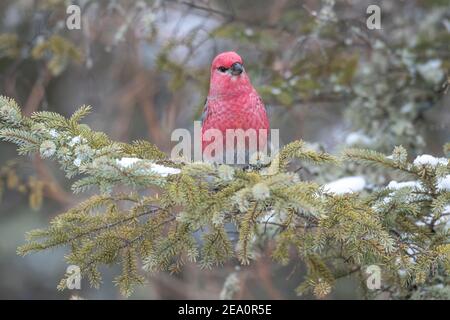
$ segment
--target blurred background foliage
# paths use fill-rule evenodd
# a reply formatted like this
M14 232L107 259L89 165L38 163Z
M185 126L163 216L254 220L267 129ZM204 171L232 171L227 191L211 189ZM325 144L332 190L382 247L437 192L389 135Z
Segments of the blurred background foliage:
M442 156L442 145L450 140L450 117L448 87L448 71L450 67L450 5L445 0L379 1L326 0L224 1L121 1L8 0L0 2L0 94L15 98L27 115L39 110L47 110L69 115L81 105L92 105L95 111L86 120L93 129L107 133L112 139L127 142L137 139L150 140L167 153L171 150L170 134L176 128L191 128L200 115L208 88L210 60L220 51L235 50L243 57L246 69L269 109L272 128L279 128L282 143L302 138L317 148L336 153L348 146L364 147L390 153L395 145L403 145L412 157L423 152ZM80 292L57 292L56 285L65 272L64 249L20 258L16 254L16 247L22 244L25 231L46 225L51 218L82 200L70 192L70 184L54 164L35 157L31 162L17 157L14 145L0 144L0 298L67 298L74 294L87 298L120 298L109 280L98 290L84 286ZM139 288L132 298L218 298L224 285L237 277L232 265L206 272L188 264L179 275L160 274L152 277L150 285ZM294 290L303 276L301 265L280 266L271 263L268 254L238 272L241 288L236 298L296 298ZM376 183L388 181L390 173L348 165L342 169L311 173L326 181L363 170ZM351 277L339 280L330 298L361 298L360 289ZM369 30L366 26L366 7L377 3L381 8L382 30ZM78 3L82 12L81 30L68 30L66 26L66 7ZM105 280L114 271L105 269Z

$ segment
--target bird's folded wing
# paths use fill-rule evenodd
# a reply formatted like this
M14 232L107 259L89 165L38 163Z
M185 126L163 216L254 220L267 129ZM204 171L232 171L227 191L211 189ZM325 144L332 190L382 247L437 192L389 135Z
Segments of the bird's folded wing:
M200 121L201 121L201 125L203 126L203 124L206 119L208 115L208 101L206 98L205 103L202 113Z

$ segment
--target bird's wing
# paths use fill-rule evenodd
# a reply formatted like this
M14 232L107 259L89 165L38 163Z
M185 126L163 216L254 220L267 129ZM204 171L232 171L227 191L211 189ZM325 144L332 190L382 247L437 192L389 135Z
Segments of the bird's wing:
M251 105L260 106L264 107L265 110L265 105L262 99L256 90L253 90L250 94L250 103Z
M255 91L251 94L251 98L254 102L255 100L255 105L262 106L265 111L267 116L270 116L268 115L272 114L273 109L265 105L264 101L262 99L256 91Z
M268 108L265 104L261 97L258 95L258 103L262 105L264 108L266 112L267 114L268 112Z
M271 115L272 117L274 113L274 109L272 105L268 105L264 104L263 100L260 97L261 102L263 105L266 112L267 117L269 117L270 119Z
M203 125L203 124L206 119L208 115L208 101L209 100L205 99L205 102L201 117L200 122L201 120L201 125Z

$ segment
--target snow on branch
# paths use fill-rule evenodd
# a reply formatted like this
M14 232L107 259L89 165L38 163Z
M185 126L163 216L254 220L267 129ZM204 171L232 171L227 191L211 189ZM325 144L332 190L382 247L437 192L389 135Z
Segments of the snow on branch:
M437 158L433 156L426 154L422 155L417 156L413 163L416 166L426 166L426 165L430 166L435 167L439 165L447 165L449 161L445 158Z
M73 188L74 192L82 192L92 186L97 185L105 192L110 192L114 186L121 182L133 186L142 186L150 184L161 185L167 176L181 173L176 164L166 159L166 155L160 151L151 143L144 141L138 141L128 144L111 141L104 133L92 131L86 124L79 124L80 120L90 112L90 107L84 106L75 112L70 118L66 118L56 113L44 111L35 113L28 117L22 116L20 109L14 100L0 96L0 138L18 145L18 149L20 154L39 153L41 157L56 160L61 166L68 177L73 177L81 174L85 176L74 183Z
M366 181L364 177L360 176L352 176L348 177L342 178L324 185L324 192L327 193L339 195L348 193L352 193L362 191L366 185Z
M182 171L179 169L165 166L154 163L148 160L142 159L137 158L123 157L124 158L116 159L117 164L122 167L125 168L129 168L134 165L136 164L140 164L144 163L148 165L149 167L149 173L152 174L157 174L163 177L168 177L166 176L174 174L178 174Z

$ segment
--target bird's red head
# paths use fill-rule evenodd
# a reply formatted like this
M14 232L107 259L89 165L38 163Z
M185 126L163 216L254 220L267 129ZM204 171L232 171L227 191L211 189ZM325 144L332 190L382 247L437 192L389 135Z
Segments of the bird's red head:
M245 72L242 58L235 52L230 51L228 52L224 52L216 56L213 61L211 67L211 77L209 97L232 95L240 93L239 92L248 90L251 85L248 77Z
M243 63L242 58L236 53L232 51L228 51L230 52L224 52L220 54L215 57L212 63L212 69L211 71L217 70L222 67L227 69L231 68L233 64L238 63L242 65Z

